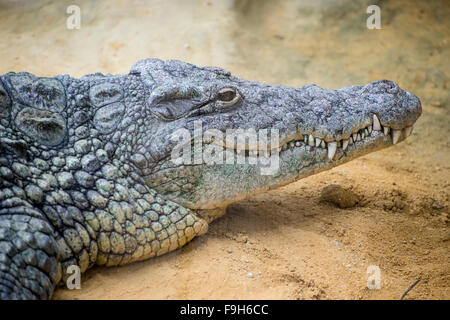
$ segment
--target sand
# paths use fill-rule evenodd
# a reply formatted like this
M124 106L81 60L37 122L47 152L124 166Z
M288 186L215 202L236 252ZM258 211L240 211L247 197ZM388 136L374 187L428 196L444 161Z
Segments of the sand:
M126 74L135 62L143 58L177 59L200 65L220 66L241 77L262 82L301 86L310 82L330 89L382 79L392 80L421 99L424 110L411 137L398 145L363 157L336 168L310 177L287 186L232 205L225 216L211 224L209 232L177 251L147 261L116 268L95 267L82 276L81 290L57 289L54 299L397 299L410 284L420 277L420 282L407 294L406 299L450 299L450 241L449 218L450 168L450 49L450 4L445 1L336 1L194 1L24 1L0 0L0 74L10 71L26 71L45 76L68 73L74 76L97 72ZM336 184L355 193L361 200L355 207L342 209L320 200L322 189L331 184ZM66 26L66 7L78 3L82 12L81 29L69 30ZM366 29L367 5L375 3L381 7L381 30ZM367 288L369 266L376 266L380 269L381 289Z

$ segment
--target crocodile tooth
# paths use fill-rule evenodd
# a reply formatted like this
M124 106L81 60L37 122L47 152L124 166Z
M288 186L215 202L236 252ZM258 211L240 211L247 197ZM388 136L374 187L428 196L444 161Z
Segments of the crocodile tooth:
M369 133L370 134L371 134L373 129L372 130L372 125L370 125L366 128L369 128L367 129Z
M353 133L352 136L354 142L358 141L357 140L357 133Z
M295 146L295 144L293 141L289 143L289 147L292 148L296 147Z
M301 146L301 142L297 140L295 143L295 144L297 147Z
M392 136L393 144L395 144L399 141L401 134L401 130L397 130L393 129L392 132Z
M307 145L308 141L308 135L304 135L304 141Z
M365 137L369 136L369 134L368 129L364 129L364 133Z
M360 134L358 132L357 137L356 141L357 139L357 141L361 141L362 139Z
M353 143L353 139L350 135L349 142L349 144L352 145Z
M326 148L326 144L322 139L320 146L325 149Z
M413 128L413 126L410 126L403 129L404 136L405 138L409 137L412 132Z
M319 146L321 143L321 139L319 138L315 138L315 146L318 147L319 147Z
M310 146L314 146L315 145L314 138L312 135L309 135L309 139L308 143Z
M381 131L381 125L379 120L377 116L377 115L374 114L373 117L373 130L377 131Z
M384 135L388 135L390 130L390 128L386 126L384 127L383 128Z
M345 139L344 141L343 139L343 143L342 146L343 150L346 150L348 146L349 142L349 139Z
M331 161L333 159L337 149L337 144L334 140L333 142L329 142L328 145L328 157Z

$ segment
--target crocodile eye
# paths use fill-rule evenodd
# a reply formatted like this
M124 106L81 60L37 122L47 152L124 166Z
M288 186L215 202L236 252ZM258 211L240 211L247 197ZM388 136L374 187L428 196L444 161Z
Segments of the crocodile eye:
M217 96L218 100L220 100L226 102L232 101L235 98L236 94L236 93L234 89L230 89L226 88L219 91Z
M223 106L229 106L233 105L239 101L241 97L240 93L234 88L223 88L217 92L216 99L216 100L221 102Z

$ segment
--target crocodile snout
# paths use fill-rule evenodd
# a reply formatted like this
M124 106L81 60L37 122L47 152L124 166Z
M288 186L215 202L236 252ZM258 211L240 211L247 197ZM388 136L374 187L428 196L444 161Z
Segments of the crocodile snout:
M368 105L368 111L378 115L381 125L386 126L395 130L401 130L414 124L421 114L422 109L420 100L413 94L402 89L394 82L387 80L380 80L367 85L362 89L362 95L366 101L366 105Z

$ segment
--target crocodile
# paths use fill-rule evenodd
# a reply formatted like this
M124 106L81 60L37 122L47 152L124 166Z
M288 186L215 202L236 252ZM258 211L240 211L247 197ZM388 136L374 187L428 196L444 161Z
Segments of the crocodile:
M238 78L221 68L201 67L175 60L146 59L136 63L126 75L116 75L96 73L76 78L65 75L42 77L25 72L10 72L0 77L0 299L49 299L57 287L69 279L74 265L81 273L95 265L110 267L147 259L182 247L194 238L207 232L209 223L225 213L229 204L287 184L336 166L368 153L391 146L407 138L421 113L420 100L391 81L382 80L363 85L354 85L334 90L324 89L312 84L296 87L263 84ZM218 135L229 131L267 133L265 142L256 148L248 142L234 144ZM210 147L221 148L228 154L248 156L248 161L219 161L220 157L209 163L198 159L189 160ZM273 171L262 173L268 162L276 154L278 163ZM173 159L176 148L185 157ZM250 162L250 155L259 157L257 162ZM183 134L174 140L180 129ZM195 144L200 137L202 144ZM217 134L207 136L208 131Z

